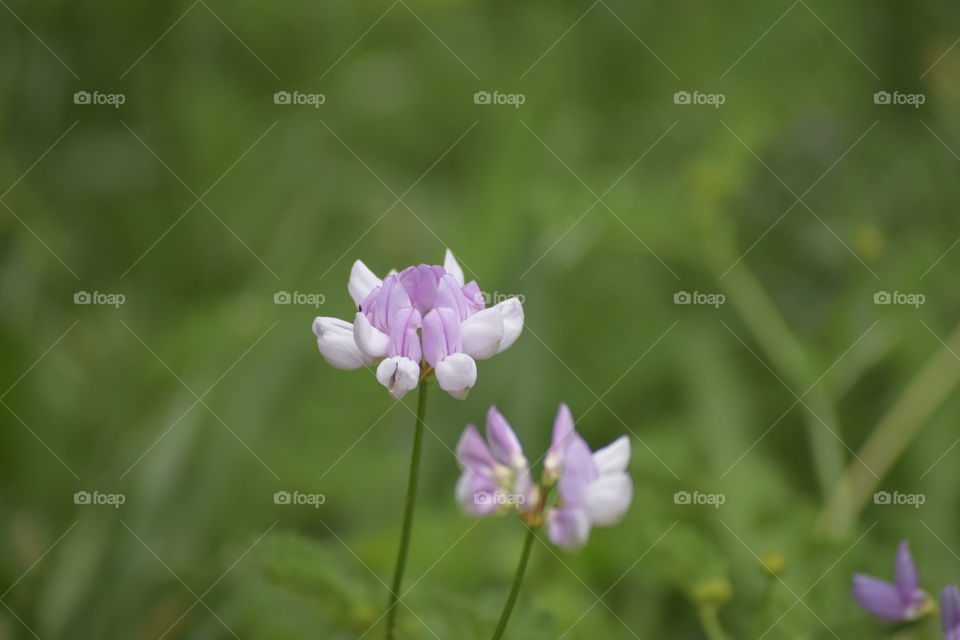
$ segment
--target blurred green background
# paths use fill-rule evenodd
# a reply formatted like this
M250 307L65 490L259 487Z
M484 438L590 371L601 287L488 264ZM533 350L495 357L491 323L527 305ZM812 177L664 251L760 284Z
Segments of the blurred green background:
M358 257L378 272L441 259L448 246L487 293L524 296L527 326L514 348L480 365L478 385L464 403L431 389L419 508L409 566L402 638L485 638L492 632L520 549L523 527L513 518L466 520L451 498L458 471L452 450L466 422L480 422L489 403L502 408L535 460L546 446L556 405L566 400L593 448L632 433L635 502L621 526L594 530L591 543L576 556L537 543L508 638L704 638L716 612L703 593L733 588L718 617L731 638L939 638L932 619L908 631L885 631L852 604L848 580L855 569L890 578L896 541L910 539L927 590L960 580L957 466L958 374L960 143L960 6L945 2L599 2L471 3L459 1L335 2L58 3L5 0L0 11L0 260L2 371L0 470L0 638L377 638L399 532L416 394L397 405L368 371L338 372L321 361L310 327L314 315L353 316L345 282ZM325 494L321 508L273 504L280 490ZM922 507L874 504L876 490L923 495ZM74 504L77 491L124 494L123 506ZM323 294L323 306L273 304L278 291ZM677 491L724 495L722 507L675 504ZM323 105L274 104L277 91L324 94ZM478 91L524 94L523 106L474 103ZM765 576L758 557L770 552L787 558L781 582ZM74 304L77 292L124 295L122 306ZM723 305L674 304L677 292L723 294ZM722 106L674 103L679 91L724 95ZM881 291L924 295L922 306L873 303ZM924 95L923 105L874 103L877 91ZM78 92L124 95L123 105L74 104Z

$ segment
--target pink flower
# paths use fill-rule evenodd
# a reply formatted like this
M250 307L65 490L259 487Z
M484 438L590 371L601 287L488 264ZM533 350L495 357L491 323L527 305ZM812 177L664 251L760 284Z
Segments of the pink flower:
M457 457L462 471L456 490L457 501L468 515L479 516L505 513L513 508L530 527L545 524L548 538L560 547L571 551L579 549L587 542L592 526L613 526L622 519L632 500L632 484L626 469L631 454L629 438L623 437L592 453L583 438L575 431L572 414L566 404L561 404L555 419L552 442L545 459L541 484L533 485L528 463L519 441L507 422L494 406L490 408L487 418L488 445L472 425L467 427L457 447ZM546 506L553 488L557 488L558 498L552 505Z
M443 266L423 264L406 268L400 274L392 270L382 281L359 260L354 263L347 289L359 309L353 323L334 318L317 317L313 325L320 352L330 365L342 369L353 369L378 363L376 377L397 399L417 386L427 367L432 368L442 389L462 400L475 383L477 375L476 360L490 358L511 346L523 329L523 310L518 298L510 298L488 309L484 298L475 280L465 284L463 272L452 253L447 249Z

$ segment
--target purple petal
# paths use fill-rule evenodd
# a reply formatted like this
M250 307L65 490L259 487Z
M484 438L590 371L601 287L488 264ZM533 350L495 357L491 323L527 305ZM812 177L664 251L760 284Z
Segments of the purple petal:
M598 476L595 464L588 446L582 437L574 433L571 441L566 450L564 466L559 482L559 491L565 505L570 506L579 506L583 504L587 488Z
M420 362L422 353L420 339L417 331L422 323L420 311L407 307L399 310L391 320L390 343L387 354L389 356L400 356L405 357L415 362Z
M905 605L896 586L892 584L867 575L855 574L853 578L853 584L852 593L854 597L861 606L878 620L889 623L897 623L903 621L906 616Z
M398 278L409 297L413 306L423 313L433 308L438 285L441 279L445 274L443 267L423 264L414 267L409 267L402 272Z
M549 509L546 520L548 537L555 544L569 551L575 551L584 545L589 537L590 525L587 514L581 509L568 506L560 509Z
M497 500L498 489L493 479L488 475L467 470L462 473L457 483L455 493L457 502L466 514L478 517L489 515L503 502Z
M486 430L492 453L495 459L502 464L514 469L525 467L526 462L520 442L511 427L501 413L497 410L495 406L491 406L488 411L486 421Z
M460 326L460 321L455 311L447 308L439 308L431 311L423 318L423 325L422 336L424 357L431 366L436 367L437 363L449 354L461 351Z
M895 568L895 580L897 588L903 601L908 602L913 599L919 587L919 581L916 566L910 554L908 542L904 540L899 544L896 557Z
M471 281L462 288L462 292L467 300L470 307L475 312L484 309L486 306L486 301L476 281Z
M947 634L947 640L951 640L960 638L960 592L956 585L948 585L941 591L941 600L940 604L941 612L941 619L944 632Z
M454 276L448 274L444 274L437 285L435 297L433 303L433 308L448 308L456 312L457 317L461 321L465 319L474 312L473 306L463 293L461 287L457 282Z
M565 403L561 403L554 421L551 445L544 462L546 472L555 476L560 473L564 460L565 451L575 433L573 416L569 408Z
M476 472L493 470L495 461L489 449L477 430L473 425L468 425L461 437L456 448L457 458L462 468L471 470Z

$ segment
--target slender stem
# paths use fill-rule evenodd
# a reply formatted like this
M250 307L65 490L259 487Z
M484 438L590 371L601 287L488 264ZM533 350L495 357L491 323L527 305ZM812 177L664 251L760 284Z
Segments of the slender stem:
M536 530L528 525L527 528L528 532L524 542L522 553L508 598L495 631L491 640L498 640L502 637L521 587L522 582L528 561L533 542L536 535Z
M390 599L387 614L387 627L386 636L387 640L391 640L397 636L396 619L402 581L410 542L413 518L416 503L426 404L427 380L421 380L419 386L418 404L414 437L410 466L405 508L400 544L390 595Z
M698 616L705 634L709 640L729 640L729 637L724 630L720 622L717 607L713 605L700 605L698 608Z

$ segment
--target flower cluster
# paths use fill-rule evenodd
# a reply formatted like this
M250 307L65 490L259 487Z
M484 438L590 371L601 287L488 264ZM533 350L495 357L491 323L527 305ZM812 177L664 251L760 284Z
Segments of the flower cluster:
M500 514L513 510L530 526L545 524L550 541L567 550L577 550L586 543L593 526L613 526L621 520L632 499L632 483L626 471L630 456L629 438L623 437L592 453L584 439L576 432L571 411L562 403L555 418L551 445L545 457L543 474L539 485L532 482L530 467L519 440L506 420L493 405L486 415L486 443L472 424L467 427L457 445L457 456L462 472L456 488L456 498L464 512L473 516ZM555 487L559 498L548 506L548 498Z
M439 386L456 398L463 399L476 382L477 374L476 360L489 358L510 347L521 333L524 319L522 305L518 299L510 298L486 309L484 297L475 280L465 284L463 271L451 252L447 249L443 266L421 264L409 267L398 273L392 270L382 281L360 260L354 263L347 288L358 309L353 323L331 317L316 317L313 326L320 352L329 364L339 369L353 369L378 363L375 376L397 399L416 387L422 378L435 372Z

